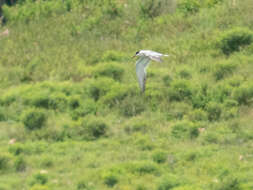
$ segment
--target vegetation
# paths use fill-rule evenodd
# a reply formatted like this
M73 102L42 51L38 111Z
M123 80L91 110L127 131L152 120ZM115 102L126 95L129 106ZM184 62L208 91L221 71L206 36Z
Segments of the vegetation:
M253 158L252 154L253 132L252 124L253 98L253 31L252 0L149 0L145 1L131 0L45 0L41 1L27 0L6 0L1 8L0 33L0 190L24 189L31 190L93 190L97 189L140 190L253 190ZM130 58L140 49L150 49L171 55L161 63L151 63L148 72L145 95L140 93L135 74L135 60Z

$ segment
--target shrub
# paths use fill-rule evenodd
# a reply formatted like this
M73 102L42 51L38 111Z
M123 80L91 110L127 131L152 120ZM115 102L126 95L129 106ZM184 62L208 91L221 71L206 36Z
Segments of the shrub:
M168 111L166 110L167 114L166 112L167 120L174 120L179 119L179 120L183 119L184 116L188 114L187 113L191 110L191 106L188 104L184 102L177 102L169 105L169 109Z
M200 190L203 188L199 188L195 186L191 185L183 185L181 186L182 185L178 186L172 189L175 190Z
M218 190L242 190L243 188L242 189L241 184L238 178L229 176L224 178L220 181L222 182L218 184L215 189Z
M119 62L124 61L126 59L126 55L124 53L112 50L108 50L110 51L107 51L103 54L102 59L104 61L108 62L112 61Z
M129 167L128 169L133 173L135 173L139 175L152 174L157 174L159 172L158 169L157 165L155 163L147 161L144 161L140 162L136 162L132 163L127 167Z
M12 144L9 148L9 152L15 155L15 156L19 155L24 152L24 146L23 145L19 143L14 143L16 144Z
M35 19L41 17L46 17L52 15L52 13L62 13L70 10L72 6L72 2L71 4L70 1L59 2L57 1L43 1L36 3L32 1L25 1L27 2L21 4L18 6L8 7L10 6L3 6L3 14L7 21L13 21L11 22L22 21L27 21Z
M252 102L253 98L253 84L249 83L246 83L242 85L235 89L232 94L233 98L240 104L244 104L247 105Z
M104 182L107 186L112 187L118 183L119 179L118 175L112 172L108 172L104 174L103 177Z
M87 90L89 95L96 101L98 100L108 92L109 92L112 86L116 84L117 84L113 79L107 78L103 78L101 77L96 80L91 82L88 86Z
M136 188L136 190L148 190L148 188L142 184L139 184Z
M204 83L205 84L201 84L200 88L194 93L193 92L192 100L192 104L194 108L204 108L210 100L211 98L208 93L208 89L210 89L208 85Z
M198 158L198 153L195 151L188 151L190 152L186 152L185 157L186 160L188 161L192 161L196 160L197 156Z
M159 182L157 190L169 190L174 188L178 186L179 186L182 181L182 179L174 175L170 174L166 176L162 178L163 179Z
M165 77L164 75L162 79L165 86L170 86L172 81L173 81L172 77L169 75L165 75Z
M80 131L76 130L79 134L81 136L85 139L90 140L94 140L103 136L106 136L106 134L108 130L109 127L108 126L104 120L105 119L94 117L96 116L88 116L82 120L80 126L79 125L79 130Z
M224 102L225 107L229 108L233 107L237 107L238 106L238 102L236 100L230 99L226 99Z
M41 166L39 167L45 168L49 168L53 166L54 164L53 160L51 156L43 156L45 157L41 157L39 165Z
M39 185L44 185L48 182L48 178L46 174L45 174L37 173L39 174L35 174L33 175L31 180L30 185L41 184Z
M200 8L200 4L198 0L185 0L181 1L178 5L178 7L179 11L184 13L185 14L194 13L198 12Z
M4 171L5 170L9 167L10 157L7 155L1 154L0 157L0 171Z
M234 71L236 69L237 65L232 63L220 63L222 64L217 64L215 67L214 76L216 80L220 80L226 77L227 76L231 75Z
M116 63L110 62L112 63L105 63L97 65L94 69L93 72L96 78L97 77L101 77L101 76L105 77L109 77L119 81L121 80L123 76L124 70L122 66Z
M222 117L226 119L226 120L237 117L239 115L239 111L238 107L232 107L225 109L223 112Z
M184 79L188 79L192 78L191 72L190 71L186 69L181 69L183 70L180 70L178 74L179 74L180 77Z
M2 121L6 121L7 118L5 113L4 110L5 109L0 108L0 123Z
M193 121L206 121L208 119L207 114L204 110L200 109L197 109L189 113L189 118Z
M65 94L63 93L55 93L51 95L50 94L49 107L53 109L62 111L66 110L67 104L67 98Z
M218 133L212 132L208 132L208 133L204 135L204 141L206 141L208 143L215 143L215 144L219 142L219 138L217 134Z
M146 18L153 18L160 15L162 13L162 9L164 5L165 7L164 2L166 1L162 0L145 0L147 1L142 1L140 4L140 12L141 16L145 17Z
M93 121L88 121L87 128L89 135L93 136L95 138L99 138L100 136L104 136L106 133L106 131L108 128L107 124L104 121L100 120L95 120Z
M87 182L85 181L87 180L80 180L77 184L77 188L75 189L80 190L93 190L94 189L92 184Z
M153 111L154 111L158 110L161 104L167 100L165 99L167 94L167 88L163 88L159 83L154 83L150 82L149 84L148 82L147 88L145 92L145 96L144 99L142 95L137 96L137 97L141 103L142 102L145 106L146 105ZM140 94L139 90L138 88L138 92L134 93Z
M81 105L77 108L75 110L71 111L71 115L73 120L77 120L78 118L83 117L89 114L95 114L97 110L97 106L95 102L93 102L95 101L91 99L87 99L83 101Z
M215 86L216 87L211 89L209 94L208 94L210 98L210 101L208 103L212 102L211 101L219 103L223 103L225 100L231 96L233 89L231 86L225 83L219 83L219 85ZM205 108L207 106L206 104Z
M118 16L119 16L122 11L120 5L119 7L119 3L116 2L118 1L112 0L108 0L104 2L103 6L103 10L104 14L109 16L110 18L114 18Z
M83 190L87 189L87 185L86 182L82 181L79 181L77 185L77 190Z
M124 127L126 128L124 128L127 133L132 133L141 131L142 132L146 132L149 126L148 122L145 120L142 119L144 118L136 118L133 120L129 122L131 123L129 123Z
M21 172L25 171L26 167L26 163L23 157L19 156L15 161L14 163L14 167L16 171Z
M45 124L47 119L45 112L39 109L35 109L31 108L32 109L26 110L23 114L22 119L21 119L24 124L25 128L29 130L33 130L42 128Z
M184 80L177 80L172 82L171 87L168 92L169 98L170 100L181 101L185 99L190 99L192 95L192 89L189 83L190 82L188 82Z
M166 152L159 150L157 151L155 151L152 155L153 162L154 161L157 163L163 163L167 160L168 154Z
M33 94L28 93L24 98L24 104L27 104L32 105L36 107L39 107L47 109L49 108L50 100L49 94L46 92L41 92L41 89L40 91L34 92L32 91L31 93Z
M232 29L223 33L218 41L218 45L224 54L229 55L234 52L237 51L239 51L241 47L251 44L253 40L253 32L250 30L246 28L236 28Z
M128 117L136 116L142 113L145 109L145 104L141 98L130 96L128 96L123 100L119 106L119 111L121 115Z
M142 133L142 135L138 137L138 136L134 139L136 139L135 142L135 143L139 149L145 151L143 150L147 150L149 151L155 148L154 142L153 144L152 141L148 136L144 136Z
M172 126L172 130L171 132L172 136L176 137L177 138L190 138L190 139L198 137L199 133L198 129L198 125L195 124L191 122L187 121L182 121L178 122L173 125Z
M30 190L49 190L51 189L47 186L45 185L39 185L37 184L33 186Z
M208 7L212 7L218 4L223 2L225 0L207 0L206 3Z
M206 107L206 109L208 116L208 120L211 121L215 121L219 120L222 112L222 108L220 104L216 102L209 102Z
M77 108L81 105L81 98L78 96L71 96L68 101L68 104L71 110L75 110Z
M101 103L105 105L108 105L109 107L113 107L117 105L120 105L122 102L130 92L131 90L128 86L122 85L116 84L118 85L113 85L108 93L102 98L101 99Z

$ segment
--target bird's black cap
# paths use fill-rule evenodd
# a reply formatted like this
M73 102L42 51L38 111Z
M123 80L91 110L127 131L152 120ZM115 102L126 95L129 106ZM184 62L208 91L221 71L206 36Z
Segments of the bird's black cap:
M136 56L139 52L138 50L136 53Z

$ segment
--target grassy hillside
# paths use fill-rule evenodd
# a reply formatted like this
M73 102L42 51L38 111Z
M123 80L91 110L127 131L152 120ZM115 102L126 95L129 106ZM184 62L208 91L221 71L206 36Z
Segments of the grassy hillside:
M253 189L253 127L252 123L253 109L253 32L253 0L149 0L145 1L131 0L53 0L38 1L26 0L17 0L15 5L2 7L3 17L0 31L0 190L22 189L27 190L103 190L249 190ZM161 63L151 63L148 72L147 85L145 94L140 93L135 73L135 60L130 58L140 49L149 49L171 55Z

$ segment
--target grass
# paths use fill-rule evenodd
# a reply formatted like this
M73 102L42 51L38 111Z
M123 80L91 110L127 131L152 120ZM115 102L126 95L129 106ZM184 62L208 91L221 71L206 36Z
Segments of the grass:
M71 0L63 1L17 1L14 6L2 6L4 19L0 27L0 173L0 189L54 190L111 189L126 190L130 189L141 190L194 190L249 190L253 188L252 125L253 101L252 52L252 24L253 20L252 11L253 3L249 0L238 1L234 4L227 0L212 1L180 0L129 1L107 0L91 1ZM150 49L171 55L161 63L151 63L148 71L146 94L140 94L135 74L135 61L130 58L139 49ZM1 35L7 28L10 35Z

